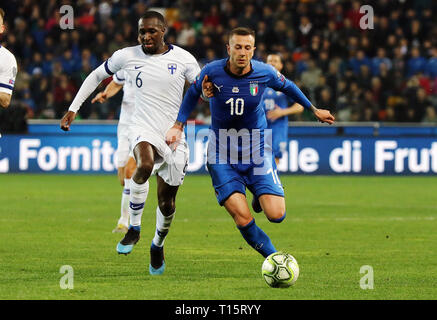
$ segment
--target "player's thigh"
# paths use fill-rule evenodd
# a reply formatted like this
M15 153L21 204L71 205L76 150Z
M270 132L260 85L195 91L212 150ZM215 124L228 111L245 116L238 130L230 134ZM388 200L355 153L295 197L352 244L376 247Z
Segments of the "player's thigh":
M263 194L258 197L261 206L267 218L271 221L275 221L279 222L284 216L286 212L285 198L283 196L268 194Z
M250 211L245 194L238 192L234 192L226 199L223 205L229 213L234 220L237 226L241 227L247 225L253 218Z
M245 195L245 190L246 188L244 180L241 176L238 171L229 164L211 164L207 163L208 173L210 174L218 203L222 206L225 202L233 193L237 192Z

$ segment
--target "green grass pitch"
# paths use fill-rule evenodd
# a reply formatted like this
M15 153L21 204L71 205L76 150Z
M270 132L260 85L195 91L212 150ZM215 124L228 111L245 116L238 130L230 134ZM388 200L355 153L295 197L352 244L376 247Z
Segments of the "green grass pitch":
M267 286L261 276L262 257L246 244L228 214L216 202L209 176L188 176L178 194L176 216L165 245L167 269L162 277L148 275L149 249L155 226L156 180L152 176L149 195L143 216L142 237L129 256L118 255L114 249L122 236L110 233L118 220L121 189L115 176L7 175L0 175L0 299L217 299L221 300L246 299L286 300L297 299L437 299L437 179L433 177L351 177L281 176L286 193L287 217L282 224L270 224L263 214L254 214L258 225L270 236L277 249L286 251L295 256L300 266L300 276L295 286L287 289L274 289ZM60 267L68 264L74 269L74 289L60 289ZM364 264L373 267L374 289L360 289L360 269Z

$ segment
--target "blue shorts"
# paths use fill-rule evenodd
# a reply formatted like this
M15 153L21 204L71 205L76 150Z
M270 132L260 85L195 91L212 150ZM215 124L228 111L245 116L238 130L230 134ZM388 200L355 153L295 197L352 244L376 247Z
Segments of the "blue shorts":
M284 191L277 173L276 162L269 158L259 165L255 164L223 164L219 163L215 164L211 164L207 163L207 167L212 179L212 182L218 202L222 206L227 199L235 192L246 194L246 187L257 197L258 197L264 194L270 194L284 197Z

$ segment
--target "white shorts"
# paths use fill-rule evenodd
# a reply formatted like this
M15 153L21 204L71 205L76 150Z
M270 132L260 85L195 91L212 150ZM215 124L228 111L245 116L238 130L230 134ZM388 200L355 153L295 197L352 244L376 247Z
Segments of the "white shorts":
M133 141L131 145L132 151L137 144L144 141L153 145L158 154L158 158L156 159L152 174L158 174L164 181L164 182L171 186L180 186L183 182L188 164L189 156L189 149L184 136L175 151L172 151L169 146L165 142L164 137L160 137L159 134L147 129L136 127L131 127L131 141Z
M134 156L133 155L132 150L131 151L129 138L130 136L130 132L129 125L125 124L118 124L117 129L117 138L118 144L116 153L117 159L117 166L118 168L126 166L127 163L129 158Z

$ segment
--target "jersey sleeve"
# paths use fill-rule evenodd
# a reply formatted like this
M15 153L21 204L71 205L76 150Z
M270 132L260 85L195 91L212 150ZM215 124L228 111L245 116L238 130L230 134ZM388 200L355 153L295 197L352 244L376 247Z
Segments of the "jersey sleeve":
M17 73L17 63L15 58L12 54L7 60L6 63L1 62L0 67L0 92L3 92L12 95L13 90Z
M287 95L289 99L300 104L304 107L308 109L312 106L311 102L308 99L303 93L295 84L295 83L288 79L283 76L280 72L275 70L271 65L267 70L268 75L270 79L268 83L268 86L278 91L280 91Z
M91 95L101 82L107 78L123 68L125 59L122 59L123 53L123 48L115 52L110 58L89 74L82 84L80 88L72 102L69 108L69 111L78 112L78 111L85 100Z
M196 77L200 72L201 70L198 63L192 55L190 55L190 57L187 62L186 64L185 77L190 84L194 82L196 78Z
M120 49L116 51L115 51L111 57L106 61L104 62L104 66L105 70L108 74L109 75L113 75L117 72L122 69L125 63L126 59L125 54L122 53L124 49Z
M124 70L119 70L114 74L113 79L114 82L119 85L124 85L126 80L126 76Z
M184 97L177 117L177 121L184 123L187 121L193 109L196 107L198 100L202 93L202 82L205 75L208 75L209 65L206 65L195 78Z

